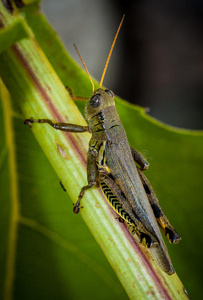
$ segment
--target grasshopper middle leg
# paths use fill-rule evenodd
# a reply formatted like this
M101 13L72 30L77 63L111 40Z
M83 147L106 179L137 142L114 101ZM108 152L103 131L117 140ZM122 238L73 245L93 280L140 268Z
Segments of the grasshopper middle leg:
M82 188L77 201L74 205L73 213L78 213L81 207L80 204L81 200L84 195L85 191L93 187L98 185L98 168L97 164L96 159L98 155L98 148L100 145L92 139L91 139L89 143L89 147L87 159L87 175L88 185L87 185Z
M131 147L131 153L135 162L140 166L141 170L144 170L148 169L149 165L149 164L145 158L140 152L135 149Z

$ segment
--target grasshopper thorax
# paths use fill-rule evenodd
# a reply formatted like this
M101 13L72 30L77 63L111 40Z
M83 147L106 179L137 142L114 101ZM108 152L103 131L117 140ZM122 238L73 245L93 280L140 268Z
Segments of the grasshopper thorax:
M85 108L85 116L88 121L90 119L99 113L104 109L108 107L115 106L114 95L114 94L111 90L99 88L100 89L95 90L88 101Z

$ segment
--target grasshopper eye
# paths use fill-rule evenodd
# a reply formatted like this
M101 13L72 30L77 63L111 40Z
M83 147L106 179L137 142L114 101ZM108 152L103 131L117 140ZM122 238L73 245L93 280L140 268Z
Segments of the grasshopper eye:
M98 108L100 105L102 101L102 97L101 94L97 93L99 94L95 94L95 95L91 97L90 102L89 102L91 107L94 108Z
M114 98L114 93L110 90L106 89L105 92L113 98Z

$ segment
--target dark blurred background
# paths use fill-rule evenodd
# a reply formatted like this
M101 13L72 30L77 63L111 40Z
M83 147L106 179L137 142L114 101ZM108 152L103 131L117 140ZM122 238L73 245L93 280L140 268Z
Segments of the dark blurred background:
M116 30L123 14L126 14L125 20L117 41L104 82L104 85L113 90L115 94L135 104L150 108L149 114L157 119L173 126L191 129L203 129L202 115L203 93L203 0L147 0L133 1L127 0L123 1L109 0L42 0L42 9L66 46L69 53L78 61L80 61L72 45L75 42L92 75L99 81Z

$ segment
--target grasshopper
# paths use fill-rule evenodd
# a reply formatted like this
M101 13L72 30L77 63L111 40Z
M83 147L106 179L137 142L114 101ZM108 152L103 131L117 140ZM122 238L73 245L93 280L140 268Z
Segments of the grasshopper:
M81 206L81 200L86 190L96 186L100 186L106 199L118 215L120 221L125 222L133 238L149 249L161 269L170 275L175 272L158 226L160 226L170 243L178 243L181 238L171 225L165 215L149 182L143 173L149 165L145 158L137 150L130 148L125 131L115 107L114 95L112 91L108 89L102 89L102 85L105 73L119 32L124 18L123 16L113 41L104 69L101 79L99 88L95 91L93 82L85 64L76 46L75 47L93 86L93 92L85 107L85 116L89 123L88 127L66 123L55 123L48 119L27 119L23 122L29 125L33 123L47 123L55 129L74 133L88 132L92 134L89 144L87 160L87 178L88 184L81 189L77 202L74 205L74 212L79 213ZM77 97L72 96L75 101Z

